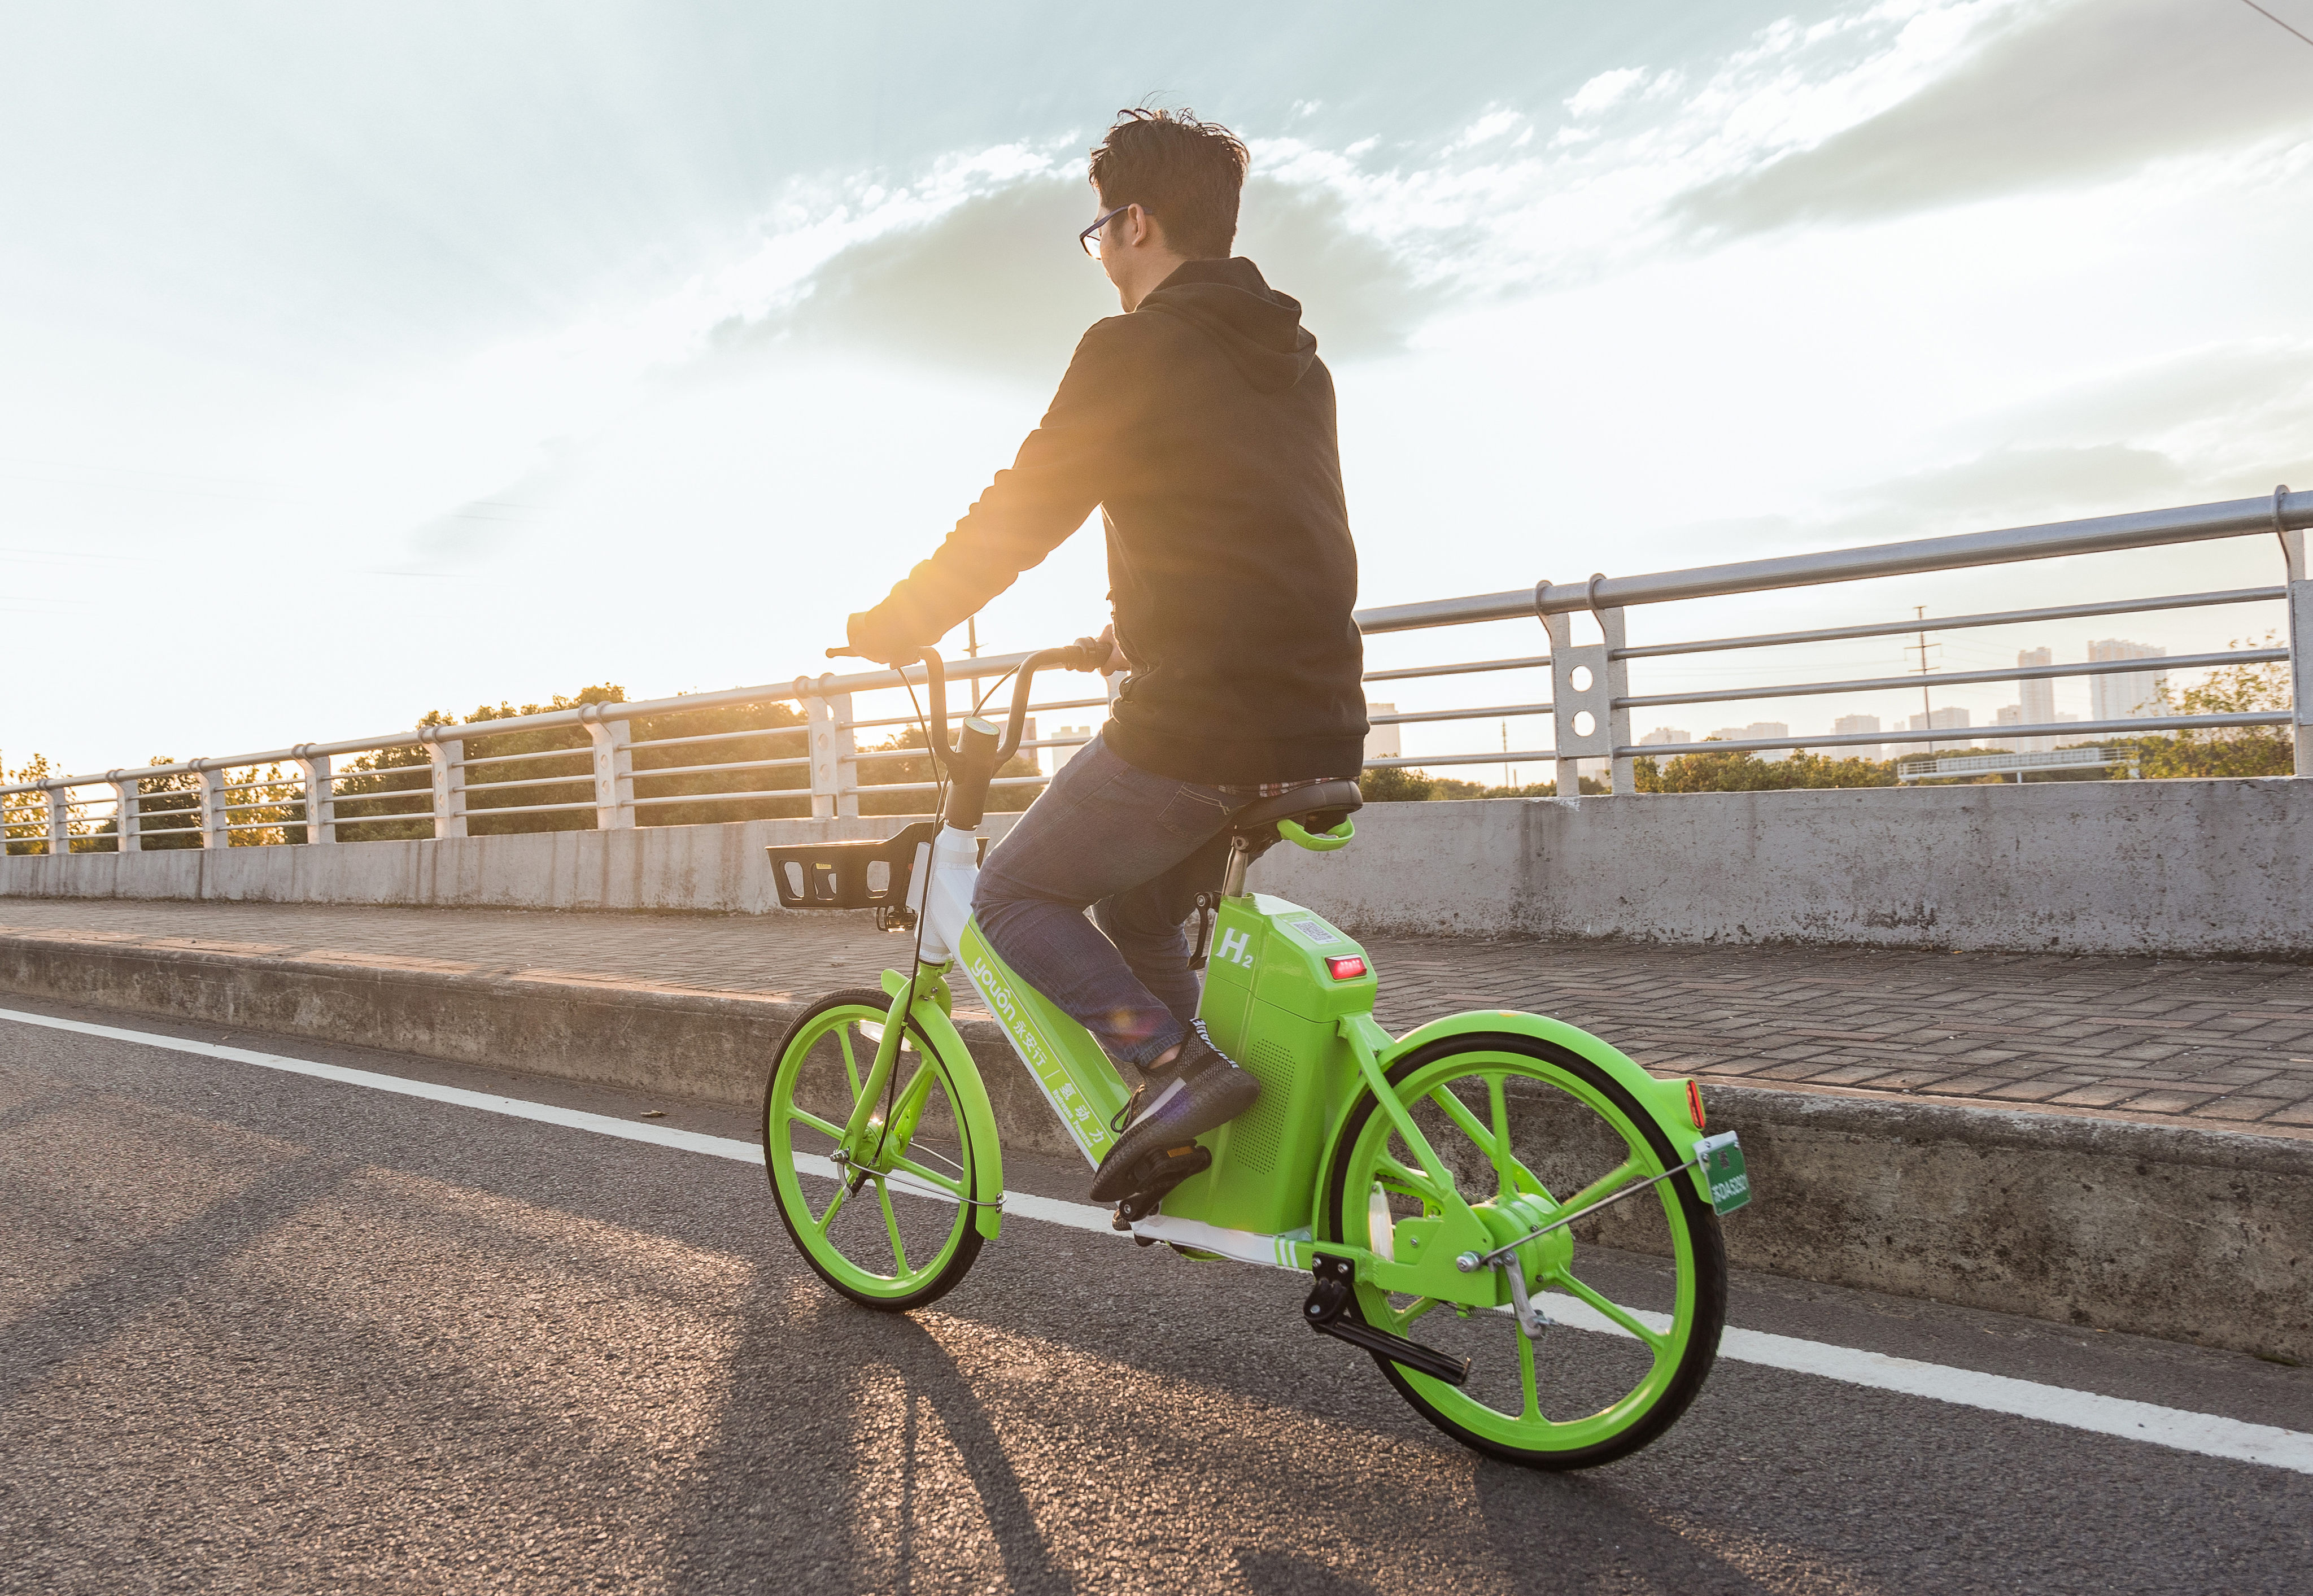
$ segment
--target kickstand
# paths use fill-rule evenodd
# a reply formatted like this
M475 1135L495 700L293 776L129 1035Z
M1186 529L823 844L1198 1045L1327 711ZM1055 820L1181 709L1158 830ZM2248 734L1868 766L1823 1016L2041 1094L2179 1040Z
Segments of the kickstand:
M1198 929L1192 956L1187 967L1191 970L1200 970L1207 966L1207 957L1214 911L1218 900L1218 895L1209 890L1197 894L1192 903L1198 916Z

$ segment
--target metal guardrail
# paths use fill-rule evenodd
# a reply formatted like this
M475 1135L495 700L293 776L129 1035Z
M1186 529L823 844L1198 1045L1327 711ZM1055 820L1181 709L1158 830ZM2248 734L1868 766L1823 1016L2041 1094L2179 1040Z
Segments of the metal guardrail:
M1444 767L1553 761L1560 792L1574 792L1582 761L1607 763L1615 796L1633 793L1638 756L1886 745L1907 734L1888 732L1636 745L1630 733L1632 709L1913 688L1920 676L1816 681L1636 696L1628 690L1630 661L1918 632L2285 600L2288 648L1936 675L1946 685L2290 661L2292 710L1984 727L2001 740L2285 725L2293 727L2296 775L2313 775L2313 582L2307 575L2303 531L2313 525L2313 491L2268 497L1619 578L1597 574L1587 581L1359 611L1358 622L1369 635L1539 618L1548 639L1547 653L1371 671L1369 683L1548 668L1552 700L1374 715L1376 726L1550 717L1551 747L1370 759L1370 767ZM326 843L367 819L429 823L435 837L466 836L469 818L590 812L598 829L632 827L658 807L734 805L807 794L814 816L856 816L861 794L930 791L932 783L862 781L862 769L911 756L907 748L860 749L856 733L910 724L908 715L856 716L854 696L921 680L920 667L813 677L640 702L595 706L0 786L0 811L13 842L137 851L145 838L197 832L204 847L302 826L309 842ZM1852 580L2212 540L2277 535L2285 575L2282 585L1631 647L1624 633L1630 607ZM769 701L797 705L801 724L634 740L633 723L657 717ZM783 768L804 772L804 788L635 795L638 777L738 778ZM563 749L469 756L467 743L554 729L583 729L586 741ZM782 733L805 738L804 754L763 759L716 760L710 746ZM469 794L584 789L585 798L468 808ZM995 680L1027 657L1022 653L956 663L974 683ZM1105 708L1115 689L1094 697L1069 681L1077 695L1033 705L1039 714ZM588 758L586 772L506 773L523 761ZM637 752L696 746L690 763L636 769ZM1593 613L1604 641L1575 645L1570 616ZM422 747L426 763L376 769L376 755ZM1045 736L1023 747L1069 747L1082 740ZM371 756L371 768L337 768L347 754ZM1005 778L1000 786L1037 786L1042 776Z
M2053 750L1989 754L1967 754L1902 760L1897 763L1897 780L1900 785L1922 780L1993 774L2015 774L2019 781L2030 771L2063 768L2088 769L2138 766L2138 756L2133 750L2089 745Z

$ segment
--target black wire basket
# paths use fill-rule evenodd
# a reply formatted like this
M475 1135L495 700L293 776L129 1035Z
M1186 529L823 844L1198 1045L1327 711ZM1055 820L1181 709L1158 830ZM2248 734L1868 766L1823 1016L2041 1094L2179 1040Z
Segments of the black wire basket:
M906 904L917 846L932 842L937 832L937 823L927 821L910 824L887 840L768 846L779 904L786 909L890 910Z

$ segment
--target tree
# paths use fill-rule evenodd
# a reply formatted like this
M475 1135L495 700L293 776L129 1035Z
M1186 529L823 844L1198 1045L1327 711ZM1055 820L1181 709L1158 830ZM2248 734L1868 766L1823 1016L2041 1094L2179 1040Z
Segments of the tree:
M1872 762L1852 757L1843 758L1797 750L1782 761L1763 762L1748 751L1706 751L1674 756L1660 767L1652 756L1633 760L1635 785L1640 792L1680 793L1878 787L1896 785L1894 761Z
M936 775L928 758L917 757L866 761L857 765L861 815L918 815L929 812L933 795L928 792L877 793L875 788L934 781ZM1036 793L1026 787L991 787L987 796L986 813L1010 813L1025 810ZM921 727L909 726L874 748L876 752L926 748L927 739ZM1039 775L1040 768L1031 754L1016 754L996 772L998 779Z
M2289 726L2253 726L2186 730L2169 736L2133 739L2142 774L2148 778L2289 776L2294 773L2293 739ZM2184 692L2163 710L2185 715L2279 711L2291 708L2290 663L2282 659L2214 669L2203 682ZM2268 633L2261 644L2236 639L2229 648L2280 647L2277 634Z
M48 824L48 812L45 793L8 794L0 811L0 833L4 835L7 854L38 854L45 851ZM9 784L40 781L57 773L45 755L36 753L13 771L0 765L0 773Z
M1555 780L1511 787L1491 786L1456 778L1433 776L1417 769L1393 766L1367 768L1359 777L1361 793L1367 802L1436 801L1508 798L1552 798L1558 794ZM1581 794L1601 796L1609 790L1606 782L1585 775L1579 783Z

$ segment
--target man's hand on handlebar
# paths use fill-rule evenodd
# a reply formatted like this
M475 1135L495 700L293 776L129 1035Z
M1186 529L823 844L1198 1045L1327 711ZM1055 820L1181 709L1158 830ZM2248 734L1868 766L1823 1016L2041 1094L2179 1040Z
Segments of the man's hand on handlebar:
M897 635L875 623L874 611L852 613L847 620L848 646L841 649L829 649L828 657L855 657L889 666L914 663L921 657L925 644L901 640Z
M1130 673L1134 668L1115 637L1115 627L1113 622L1095 639L1080 639L1080 645L1088 642L1102 650L1103 662L1096 668L1104 675Z
M896 642L872 623L869 612L849 616L847 632L849 641L846 647L827 648L827 658L857 657L889 666L910 666L922 658L926 645ZM1115 639L1113 623L1097 637L1081 637L1065 648L1051 651L1060 658L1047 657L1046 663L1074 670L1111 675L1130 672L1132 666Z

